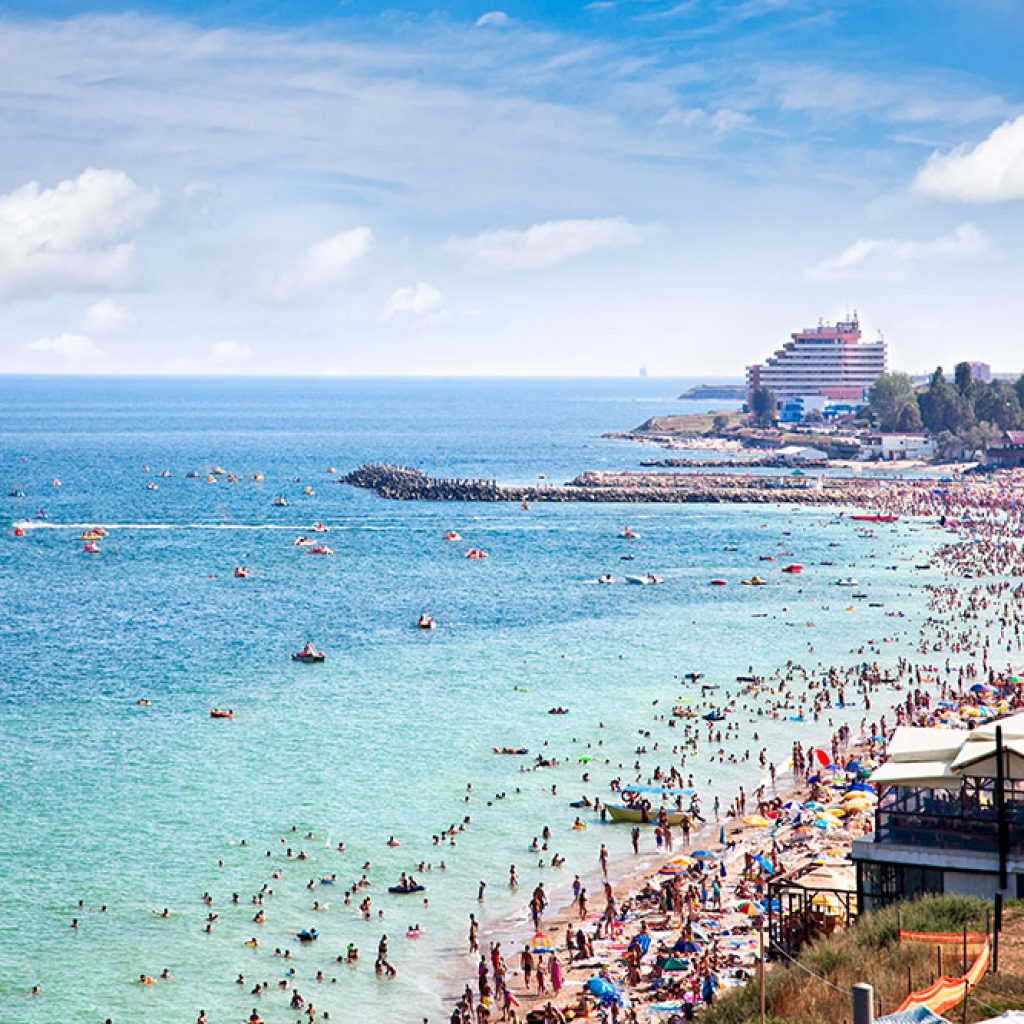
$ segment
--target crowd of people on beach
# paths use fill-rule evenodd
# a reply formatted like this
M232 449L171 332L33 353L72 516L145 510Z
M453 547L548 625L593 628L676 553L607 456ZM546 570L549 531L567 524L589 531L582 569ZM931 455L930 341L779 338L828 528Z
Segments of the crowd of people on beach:
M620 766L603 793L588 793L566 810L566 826L580 830L609 821L609 803L639 808L627 795L633 785L672 792L653 800L630 830L630 846L643 878L622 858L613 862L603 842L590 865L575 865L572 887L557 886L556 906L543 881L524 887L515 864L508 869L508 889L522 899L521 926L484 937L480 920L489 882L481 879L467 929L467 984L451 1002L451 1024L485 1024L496 1021L556 1024L583 1016L626 1022L647 1019L656 1010L660 1020L691 1020L727 988L748 982L761 961L765 907L770 883L815 863L844 864L851 839L874 827L869 770L884 760L887 741L899 724L934 724L938 707L968 724L1011 712L1024 705L1020 686L1009 680L1024 643L1023 475L1006 473L939 484L925 480L844 481L843 501L881 513L923 519L946 529L950 538L931 555L927 618L911 624L899 609L890 612L891 634L858 642L848 665L815 660L814 648L762 675L749 665L734 687L674 679L676 692L685 681L692 702L655 701L631 765ZM352 942L345 949L324 951L319 968L298 967L291 947L279 946L259 963L274 980L238 973L234 983L257 1003L246 1020L261 1024L260 1003L287 1008L301 1024L332 1019L308 991L340 983L336 969L361 970L360 949ZM326 837L295 825L260 858L267 866L246 897L236 891L218 904L208 890L198 897L197 928L216 935L223 907L252 907L250 950L263 950L259 936L270 917L275 889L291 883ZM340 905L380 929L373 969L383 983L399 974L402 957L393 958L384 924L393 904L373 895L373 865L367 860L343 882L335 869L307 881L311 915L327 910L322 887L341 892ZM415 906L430 907L423 878L447 865L413 857L390 891ZM814 742L794 738L788 760L775 763L763 738L765 720L810 723ZM722 765L750 766L730 800L701 801L700 783ZM547 827L527 849L540 868L567 864ZM474 823L467 814L422 842L451 851ZM573 759L545 755L522 770L568 768ZM292 936L297 948L316 948L318 930L308 927ZM138 975L138 984L158 986L171 978L166 969ZM415 940L426 934L410 911L405 936ZM822 925L840 927L844 916L828 907ZM855 708L856 727L836 720ZM592 784L589 763L579 778L584 787ZM331 843L330 853L345 856L345 843ZM468 804L476 797L471 782L461 798ZM153 909L158 919L172 916L170 908Z

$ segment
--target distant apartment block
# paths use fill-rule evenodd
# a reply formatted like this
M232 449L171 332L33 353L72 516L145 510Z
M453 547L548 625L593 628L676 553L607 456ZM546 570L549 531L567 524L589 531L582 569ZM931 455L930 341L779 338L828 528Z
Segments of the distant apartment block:
M801 401L810 408L819 404L809 400L812 396L833 403L863 403L867 391L879 376L886 371L886 344L884 340L864 343L856 313L853 318L833 324L821 323L816 327L793 333L790 340L763 363L747 367L746 379L748 395L758 386L770 388L776 395L781 407Z

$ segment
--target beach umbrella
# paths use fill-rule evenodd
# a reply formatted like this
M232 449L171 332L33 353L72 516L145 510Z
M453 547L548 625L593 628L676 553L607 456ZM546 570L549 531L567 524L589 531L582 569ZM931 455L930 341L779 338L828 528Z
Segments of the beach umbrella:
M531 947L534 953L541 954L552 954L555 952L554 947L549 937L541 931L537 931L531 943Z
M798 810L802 809L803 805L801 802L794 800L790 800L782 805L784 810Z
M868 783L864 782L857 782L852 784L848 788L848 790L853 791L865 792L874 794L876 788Z
M717 859L718 854L709 850L702 849L691 852L691 856L695 859L702 860L712 860Z
M812 899L812 905L819 908L831 915L836 915L842 913L843 909L842 905L837 896L829 892L822 891L817 893Z
M823 809L823 805L816 801L809 801L804 804L804 808L810 810L815 811L819 811Z
M743 821L747 824L754 827L769 827L771 823L764 817L758 814L752 814L744 817Z
M675 949L680 952L687 953L699 953L701 948L699 944L691 940L686 940L680 943L677 943Z
M775 874L775 868L767 858L762 855L756 855L752 858L759 866L770 874Z
M688 867L695 863L692 858L685 856L680 856L669 861L659 869L659 874L666 875L680 875L685 873Z
M858 772L862 769L862 763L856 760L850 760L845 766L845 770L848 772Z
M761 907L757 902L748 899L740 902L734 908L737 912L749 917L759 917L763 912Z

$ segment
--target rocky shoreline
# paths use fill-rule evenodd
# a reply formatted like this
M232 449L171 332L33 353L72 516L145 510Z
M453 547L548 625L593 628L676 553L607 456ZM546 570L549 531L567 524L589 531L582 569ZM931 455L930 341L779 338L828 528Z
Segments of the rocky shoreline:
M382 464L366 464L343 476L338 482L374 492L385 499L409 501L548 502L659 503L723 503L746 504L786 503L807 504L841 504L850 502L860 485L845 479L823 479L801 478L794 480L733 474L652 473L586 471L564 485L506 486L492 480L431 477L414 468Z

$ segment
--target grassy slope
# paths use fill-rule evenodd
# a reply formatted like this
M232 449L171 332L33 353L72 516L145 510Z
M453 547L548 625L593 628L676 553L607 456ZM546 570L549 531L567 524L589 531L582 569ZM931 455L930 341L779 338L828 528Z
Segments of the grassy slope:
M893 1012L907 994L908 968L916 990L928 986L938 974L935 946L899 941L896 909L892 908L865 917L853 927L809 946L800 957L801 965L843 991L836 991L797 966L782 961L769 967L766 978L767 1015L772 1024L841 1024L852 1017L849 989L858 981L872 983L884 1013ZM967 1021L974 1022L995 1016L1005 1010L1024 1008L1024 905L1012 904L1004 912L1004 928L1000 940L1000 974L986 976L971 997ZM963 929L984 931L986 911L992 904L965 897L931 897L901 905L902 928L918 931L955 932ZM706 1024L755 1024L758 1020L758 989L756 983L729 991L705 1015ZM961 955L957 947L944 948L944 974L955 977L961 973ZM962 1021L961 1007L948 1012L952 1020Z

